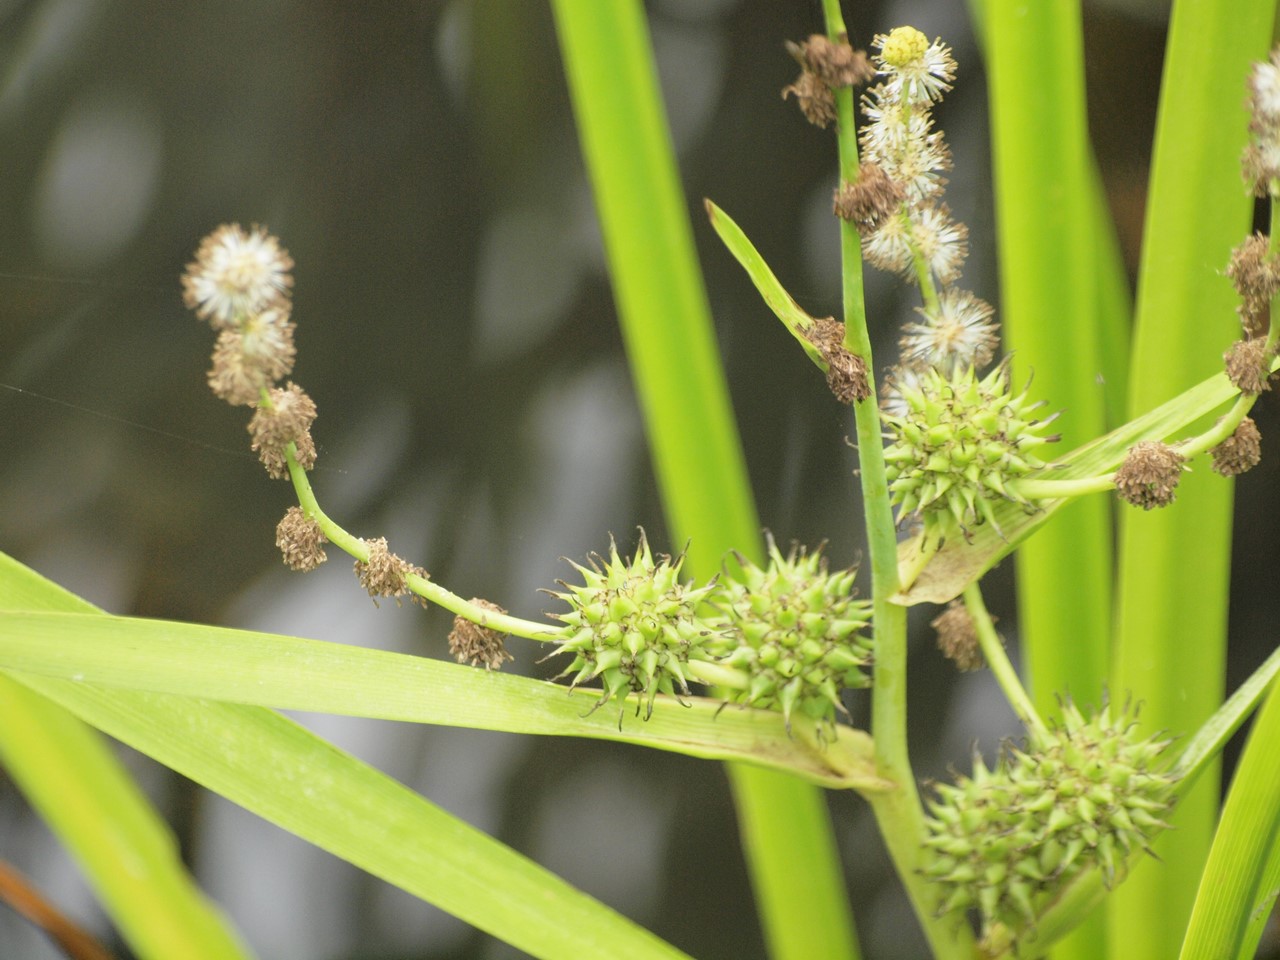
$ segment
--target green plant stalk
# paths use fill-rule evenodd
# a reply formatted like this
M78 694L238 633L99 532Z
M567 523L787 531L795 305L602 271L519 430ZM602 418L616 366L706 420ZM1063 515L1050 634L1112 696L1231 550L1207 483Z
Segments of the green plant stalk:
M1246 942L1253 915L1261 905L1275 899L1264 883L1267 864L1280 835L1280 685L1275 685L1257 716L1225 802L1222 815L1200 886L1180 956L1181 960L1213 960L1255 955L1258 941Z
M691 540L688 565L696 579L710 578L726 551L735 548L753 560L761 560L759 527L722 370L657 83L643 10L638 0L554 0L552 5L582 146L601 224L619 317L672 537ZM743 821L744 848L771 954L779 960L859 956L830 819L811 786L776 773L730 765L730 779Z
M1273 0L1243 0L1226 6L1180 0L1173 5L1163 76L1139 281L1129 404L1130 412L1142 411L1219 366L1223 349L1238 335L1235 295L1222 272L1231 250L1248 232L1253 201L1242 188L1238 164L1249 122L1242 105L1250 62L1265 57L1276 15ZM1175 506L1159 512L1124 511L1121 518L1116 644L1112 688L1116 696L1131 696L1145 703L1139 722L1145 730L1184 734L1197 728L1220 703L1224 675L1232 484L1200 469L1183 477ZM1215 766L1180 803L1171 821L1177 828L1156 839L1155 850L1163 862L1138 863L1132 877L1109 899L1111 952L1128 960L1164 960L1177 954L1211 842L1219 793Z
M405 578L406 585L415 594L459 616L502 632L547 643L557 631L556 625L535 622L486 609L464 599L431 580L416 574L408 574ZM299 505L307 516L318 524L329 541L357 560L368 563L369 549L364 540L352 534L327 515L320 506L306 471L298 464L295 444L289 443L286 449L286 463Z
M909 759L907 739L906 610L889 599L899 592L896 533L884 465L882 427L874 393L876 376L866 316L860 237L854 225L841 220L842 305L845 325L844 346L864 361L873 392L869 399L854 403L860 481L872 577L872 594L876 649L873 675L872 730L880 776L898 785L898 789L868 797L885 843L936 959L966 957L972 950L971 934L936 916L937 893L920 874L925 832L923 807ZM840 185L857 181L859 164L852 89L836 89L836 132ZM838 0L822 0L828 37L835 42L845 41L848 35Z
M1102 292L1095 276L1102 249L1100 224L1105 206L1099 196L1088 144L1081 14L1078 0L1026 5L1007 0L987 0L985 26L1003 327L1017 377L1027 377L1034 370L1036 391L1066 415L1057 424L1068 447L1105 432L1108 412L1096 377L1105 367L1100 329L1104 320L1098 309ZM1058 522L1045 526L1016 553L1019 631L1030 692L1043 717L1059 714L1057 698L1066 692L1083 701L1099 701L1107 674L1111 623L1111 504L1107 498L1092 497L1068 505ZM1106 933L1101 917L1078 929L1053 952L1056 960L1091 960L1102 955Z
M981 649L988 667L997 681L1014 711L1027 729L1035 739L1043 740L1048 735L1048 729L1019 679L1010 661L985 604L979 584L975 581L966 588L964 593L965 605L973 621Z

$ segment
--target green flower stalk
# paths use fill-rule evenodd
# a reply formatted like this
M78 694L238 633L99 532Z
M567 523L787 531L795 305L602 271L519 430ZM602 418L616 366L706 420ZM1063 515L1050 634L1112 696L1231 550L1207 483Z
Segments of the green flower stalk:
M1048 464L1037 456L1038 448L1059 438L1043 432L1056 415L1040 420L1033 415L1043 402L1029 403L1026 391L1016 395L1009 388L1007 364L1000 365L980 381L972 368L948 378L936 369L904 372L895 385L898 403L882 414L890 444L884 453L892 501L899 509L900 520L913 516L923 521L927 538L941 540L958 531L968 537L973 527L989 520L995 526L993 503L1004 499L1035 509L1031 499L1019 492L1018 481L1044 470Z
M798 712L828 727L834 724L837 712L848 713L839 698L843 690L869 686L870 640L861 634L871 620L871 602L854 598L851 593L856 571L851 569L831 573L819 549L810 553L796 546L785 558L769 537L769 564L763 569L738 556L743 571L741 581L723 579L714 600L723 613L716 621L722 628L723 665L744 672L750 679L745 688L728 690L730 702L782 711L789 727L793 713Z
M936 787L936 796L929 804L927 848L934 854L924 874L943 888L939 914L973 909L979 912L984 939L999 925L1031 934L1038 916L1067 881L1088 869L1099 868L1108 887L1124 874L1127 858L1136 851L1148 850L1155 835L1168 826L1163 819L1172 805L1176 780L1155 763L1170 743L1157 737L1139 738L1134 718L1123 710L1113 716L1109 707L1087 719L1073 703L1065 704L1063 725L1032 736L1027 748L1008 747L992 770L975 757L973 775Z

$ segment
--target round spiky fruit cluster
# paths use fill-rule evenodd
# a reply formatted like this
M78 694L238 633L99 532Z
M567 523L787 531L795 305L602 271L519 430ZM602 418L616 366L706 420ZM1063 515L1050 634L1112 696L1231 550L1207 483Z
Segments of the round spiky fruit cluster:
M573 655L573 661L559 676L572 676L571 687L599 678L604 688L597 707L615 698L620 701L634 693L649 714L658 693L688 693L686 665L690 660L713 660L707 648L715 629L698 617L698 607L715 587L714 583L694 590L678 580L683 557L655 559L643 535L631 561L622 560L614 543L607 560L593 555L590 568L574 564L584 581L579 587L560 581L565 591L552 593L570 605L570 613L555 615L564 624L557 639L558 652Z
M1133 849L1148 849L1155 834L1169 826L1160 818L1172 807L1174 780L1152 766L1170 741L1138 737L1134 720L1122 712L1113 719L1109 707L1087 720L1073 704L1064 706L1064 722L1025 750L1009 747L991 771L976 757L973 774L952 785L937 785L937 797L929 802L926 876L944 886L938 914L974 908L980 913L984 938L998 922L1015 929L1034 921L1047 898L1075 875L1097 865L1109 886Z
M830 573L820 550L809 553L797 546L785 558L770 537L768 546L769 562L763 569L739 557L743 572L741 581L722 579L715 601L722 612L723 636L719 642L724 665L738 669L751 678L747 688L730 692L732 702L782 711L788 724L795 711L826 724L834 723L836 711L845 711L839 696L843 689L865 687L870 681L864 671L871 659L870 641L860 634L870 621L870 602L852 598L853 569Z
M987 520L994 524L993 503L1002 499L1027 504L1027 500L1018 493L1016 481L1047 466L1034 452L1042 445L1059 439L1042 433L1053 417L1039 420L1032 415L1042 402L1028 403L1026 391L1015 396L1009 387L1007 365L1002 364L980 380L972 368L948 377L932 368L914 377L905 377L895 386L901 398L901 412L882 415L890 442L885 451L886 469L893 503L898 506L900 519L912 515L922 518L927 530L942 536L957 528L964 533Z

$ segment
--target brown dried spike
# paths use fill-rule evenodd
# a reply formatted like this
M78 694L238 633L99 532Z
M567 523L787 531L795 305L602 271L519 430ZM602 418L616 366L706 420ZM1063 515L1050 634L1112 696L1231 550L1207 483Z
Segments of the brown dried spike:
M787 42L787 49L807 73L811 73L829 87L857 86L868 82L875 77L876 71L864 52L853 48L846 42L834 42L822 34L814 34L801 44Z
M318 523L307 516L300 507L290 507L277 526L276 544L282 553L284 561L291 569L303 572L314 570L328 558L322 545L328 541Z
M1261 461L1261 434L1252 418L1244 417L1237 427L1234 433L1220 444L1209 451L1212 457L1212 470L1223 476L1236 476L1245 472Z
M929 624L937 631L937 647L964 673L978 670L987 665L980 647L973 620L963 602L957 599L950 602L947 608Z
M1238 294L1248 302L1269 302L1280 290L1280 260L1270 252L1270 237L1261 233L1255 233L1243 241L1233 250L1226 272Z
M868 399L871 393L866 364L863 358L846 349L843 344L845 328L844 324L831 318L817 318L804 334L818 350L828 367L826 375L828 385L840 403L851 404Z
M782 89L782 97L784 101L789 95L794 95L804 116L812 124L825 130L835 119L835 102L831 88L810 72L803 71L795 82Z
M459 616L455 619L453 628L448 637L450 652L459 663L483 664L487 670L499 670L504 662L515 659L504 647L504 634L494 629ZM507 612L499 606L481 598L472 598L471 604L503 615Z
M364 541L369 550L369 558L367 562L356 560L355 571L361 584L373 598L384 597L392 597L397 598L407 593L408 589L405 579L407 572L418 572L401 558L390 552L385 537Z
M838 217L855 224L860 235L866 236L875 231L884 220L900 209L904 198L902 187L888 176L880 166L873 162L866 162L860 165L858 178L856 182L842 184L835 193L833 208Z
M1123 464L1116 473L1114 482L1120 498L1135 506L1139 506L1146 510L1167 505L1173 502L1177 485L1184 468L1185 458L1170 446L1158 441L1142 441L1131 448Z
M1266 347L1266 340L1260 338L1235 342L1224 355L1225 371L1229 379L1242 393L1256 395L1269 389L1269 354Z

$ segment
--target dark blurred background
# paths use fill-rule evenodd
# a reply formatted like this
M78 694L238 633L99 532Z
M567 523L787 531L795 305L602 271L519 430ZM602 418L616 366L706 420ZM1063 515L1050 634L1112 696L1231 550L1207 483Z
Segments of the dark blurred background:
M443 657L448 616L369 602L340 554L313 575L289 574L273 546L274 526L292 497L248 455L244 412L216 401L203 384L213 334L181 308L178 275L203 235L225 220L269 225L296 258L297 379L319 403L317 492L327 511L357 534L378 536L463 596L484 595L529 618L557 607L536 590L571 572L566 562L646 529L653 544L670 550L623 354L547 4L476 0L441 2L0 0L0 510L0 548L114 613L228 624ZM817 0L654 0L649 22L761 519L781 543L827 541L832 562L847 566L862 557L849 419L704 223L699 199L710 196L739 221L798 300L816 316L839 312L833 142L778 96L797 71L782 44L821 29ZM551 868L702 960L764 957L721 767L623 746L305 716L306 724ZM277 960L491 960L520 954L131 754L128 762L173 823L195 872L264 959ZM1167 3L1113 0L1086 4L1092 131L1129 265L1136 264ZM972 232L964 284L997 305L984 79L964 5L953 0L845 4L855 45L905 22L950 42L962 67L956 89L937 112L957 159L948 202ZM941 776L978 742L989 752L1017 728L988 675L956 676L931 646L930 610L913 611L913 753L921 777ZM1230 683L1239 682L1275 644L1276 458L1240 481ZM854 795L830 797L867 957L908 959L925 953L864 806ZM27 871L72 915L113 939L80 876L7 780L0 779L0 855ZM893 278L869 274L869 305L884 359L916 302ZM9 912L0 909L0 957L45 960L58 955ZM1003 632L1017 641L1009 563L988 580ZM516 671L545 676L533 645L515 640ZM1274 437L1275 402L1265 396L1257 420ZM849 701L860 724L868 705Z

